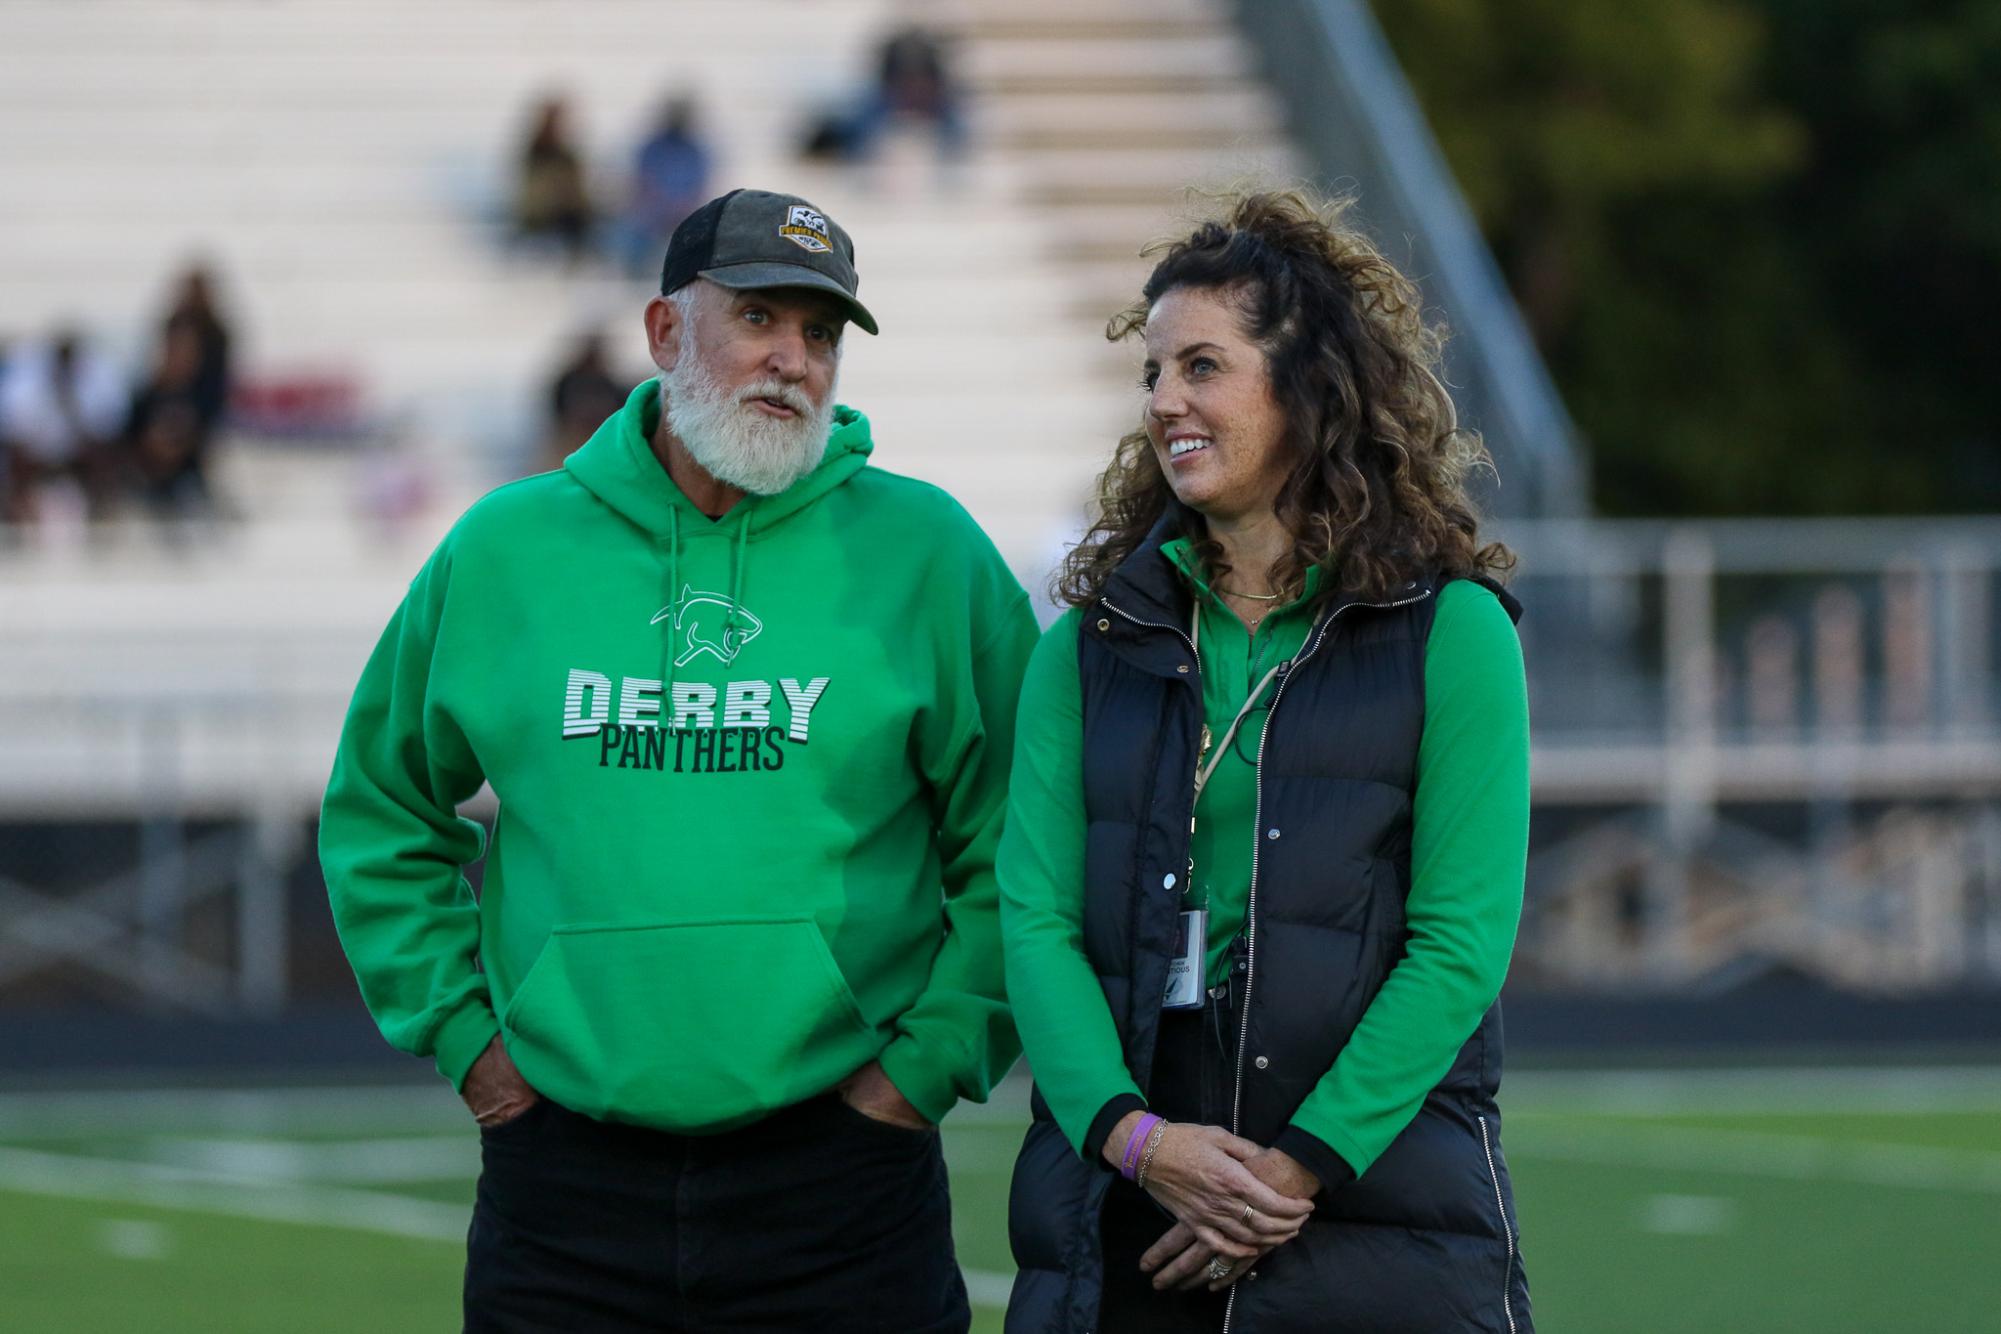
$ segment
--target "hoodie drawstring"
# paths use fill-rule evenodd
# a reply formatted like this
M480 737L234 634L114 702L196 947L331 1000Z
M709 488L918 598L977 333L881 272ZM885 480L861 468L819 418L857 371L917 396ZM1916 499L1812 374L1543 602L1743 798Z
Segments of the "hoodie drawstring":
M673 705L673 691L677 636L675 632L675 618L673 614L680 596L678 573L679 535L678 510L670 508L668 512L668 546L666 606L669 612L667 631L662 634L662 679L663 683L661 728L671 730Z
M726 623L731 630L740 631L747 627L738 617L743 595L744 568L751 522L751 512L756 500L747 497L738 504L743 512L737 535L729 594L730 606Z
M682 591L679 573L680 523L678 509L669 508L668 519L665 608L669 613L666 630L662 636L662 727L672 731L676 656L679 642L676 613L679 609ZM743 512L737 528L729 593L729 608L725 621L727 632L740 633L749 628L740 613L752 513L755 501L747 497L738 507Z

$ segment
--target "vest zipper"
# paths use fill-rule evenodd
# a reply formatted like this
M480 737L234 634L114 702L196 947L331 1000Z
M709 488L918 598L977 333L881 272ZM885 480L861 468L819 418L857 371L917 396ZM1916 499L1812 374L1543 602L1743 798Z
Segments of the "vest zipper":
M1171 624L1141 620L1106 600L1101 598L1100 600L1106 608L1133 624L1140 627L1166 630L1176 635L1188 648L1195 661L1195 671L1199 676L1200 668L1199 649L1185 630Z
M1393 602L1373 604L1350 603L1336 608L1321 624L1306 648L1296 656L1279 680L1259 740L1255 778L1253 854L1246 918L1247 959L1232 1104L1230 1132L1240 1134L1241 1106L1251 1000L1256 976L1255 967L1256 949L1255 920L1260 846L1263 840L1263 780L1265 748L1285 687L1298 668L1320 648L1340 614L1357 606L1380 610L1394 609L1424 600L1431 595L1428 589L1418 595ZM1230 1286L1221 1334L1231 1334L1237 1285Z
M1515 1237L1506 1212L1506 1206L1499 1183L1487 1119L1484 1115L1479 1115L1478 1121L1490 1179L1493 1186L1499 1220L1502 1226L1507 1250L1507 1263L1504 1269L1503 1306L1509 1334L1516 1334L1516 1323L1512 1311L1511 1297L1513 1272L1515 1261Z

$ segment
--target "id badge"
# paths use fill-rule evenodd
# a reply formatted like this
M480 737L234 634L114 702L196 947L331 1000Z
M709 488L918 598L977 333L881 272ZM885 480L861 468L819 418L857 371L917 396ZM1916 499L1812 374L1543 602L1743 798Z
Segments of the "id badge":
M1190 1010L1203 1008L1205 998L1204 975L1207 912L1205 908L1180 912L1176 949L1170 962L1162 1005L1164 1010Z

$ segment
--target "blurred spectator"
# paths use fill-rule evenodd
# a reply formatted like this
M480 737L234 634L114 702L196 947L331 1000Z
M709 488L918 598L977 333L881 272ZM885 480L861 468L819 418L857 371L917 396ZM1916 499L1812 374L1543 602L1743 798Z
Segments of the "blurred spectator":
M162 359L166 354L165 344L181 329L194 336L197 362L192 379L193 398L204 433L212 434L220 426L228 408L231 385L231 331L216 305L212 274L205 266L197 264L183 272L162 329Z
M925 122L935 133L941 155L957 158L964 146L963 104L951 71L947 49L942 39L922 25L912 23L892 31L879 49L877 82L850 127L845 148L850 156L866 156L892 120Z
M544 100L537 112L535 127L522 153L515 205L515 227L522 238L552 239L564 246L573 262L581 258L588 245L594 215L586 184L582 158L570 140L565 102L554 97Z
M194 517L213 509L205 467L217 413L212 407L207 348L198 322L168 319L152 375L133 397L125 434L128 459L139 496L153 513L163 518Z
M78 331L62 329L45 342L18 350L8 361L0 378L0 447L10 452L10 517L23 522L43 517L52 506L98 515L111 498L112 446L125 420L127 394L116 364L89 348Z
M16 521L14 479L13 450L5 434L4 429L0 429L0 536L4 536L6 525ZM0 386L4 386L7 379L7 367L12 345L0 337Z
M357 374L337 366L272 371L237 383L232 392L231 419L246 434L278 440L322 442L359 440L378 430L382 424L367 411L363 386Z
M667 103L637 154L628 207L621 226L620 252L628 271L640 275L661 265L667 239L681 220L708 198L713 155L699 134L695 104L690 98L678 97Z
M545 466L557 468L568 454L583 444L600 425L623 406L630 386L614 376L606 363L603 337L594 333L580 337L570 359L559 371L550 389L550 427L545 450Z

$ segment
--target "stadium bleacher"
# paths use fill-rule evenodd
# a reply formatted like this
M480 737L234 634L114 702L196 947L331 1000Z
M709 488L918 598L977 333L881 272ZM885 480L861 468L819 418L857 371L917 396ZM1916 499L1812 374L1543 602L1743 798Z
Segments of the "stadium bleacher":
M515 142L534 98L558 90L570 99L594 167L609 182L663 93L697 96L719 160L717 185L770 184L815 198L856 236L865 295L887 332L850 345L841 394L873 418L880 465L940 482L962 498L1031 583L1077 523L1090 479L1135 410L1130 353L1102 343L1104 319L1138 289L1140 243L1171 228L1188 184L1217 184L1293 164L1243 45L1211 0L1035 0L925 7L955 37L972 107L974 153L959 172L936 172L920 145L895 141L867 167L801 163L794 152L806 122L868 78L872 42L901 10L881 1L638 3L236 4L218 0L83 6L28 0L0 16L0 113L20 128L0 142L10 205L0 216L0 275L9 334L28 335L67 317L133 352L168 274L192 253L211 257L222 275L246 373L351 375L377 428L373 449L312 449L242 438L222 454L219 483L246 521L164 549L151 532L27 539L0 558L1 741L28 761L0 776L0 810L132 810L169 770L176 801L219 812L252 800L311 810L346 689L420 555L466 502L526 466L552 358L582 328L604 329L621 364L644 366L637 316L647 289L594 265L575 272L505 245L503 217ZM357 513L385 467L424 503L394 526Z

